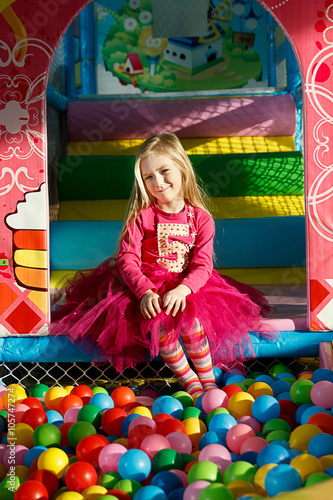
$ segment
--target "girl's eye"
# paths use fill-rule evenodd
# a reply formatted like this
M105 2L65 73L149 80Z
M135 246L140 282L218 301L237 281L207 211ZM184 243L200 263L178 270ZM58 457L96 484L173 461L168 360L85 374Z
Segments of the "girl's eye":
M162 173L167 173L168 171L168 169L163 169Z

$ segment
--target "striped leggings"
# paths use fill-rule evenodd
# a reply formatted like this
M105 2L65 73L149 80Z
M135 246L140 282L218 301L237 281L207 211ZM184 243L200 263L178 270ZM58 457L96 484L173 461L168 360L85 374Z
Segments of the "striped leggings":
M180 341L176 337L173 332L167 333L161 331L160 340L160 355L171 370L178 379L185 390L192 396L199 395L204 392L217 387L213 370L209 344L207 337L200 322L197 320L193 326L191 332L191 336L184 333L180 335L185 349L196 371L196 374L190 366L183 348Z

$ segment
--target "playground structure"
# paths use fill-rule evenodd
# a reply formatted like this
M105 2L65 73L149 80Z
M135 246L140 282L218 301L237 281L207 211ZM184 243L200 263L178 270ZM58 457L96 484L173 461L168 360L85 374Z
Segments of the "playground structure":
M76 96L75 83L72 20L81 12L79 37L84 38L91 29L92 3L80 1L70 2L53 0L39 5L31 17L32 3L5 2L1 7L1 96L0 105L1 141L1 188L0 308L1 358L3 362L90 361L89 356L70 345L65 338L47 337L50 314L50 295L55 282L66 272L93 266L111 253L119 232L131 183L131 161L143 137L168 128L177 133L216 202L217 250L217 267L243 281L262 286L277 296L295 292L294 303L302 304L306 273L307 319L305 323L304 307L276 318L280 332L279 343L261 343L254 332L252 339L257 357L317 355L320 342L332 342L333 310L332 200L330 182L332 160L330 129L332 110L330 87L331 28L333 9L330 2L307 1L269 2L259 2L271 15L268 27L278 22L291 42L300 67L303 96L304 150L300 152L300 88L289 82L284 90L275 90L272 62L267 69L272 83L268 88L242 89L220 91L138 94L91 98L96 86L90 45L81 40L81 96ZM53 85L47 84L52 61L66 45L66 90L57 88L59 66L53 64ZM130 70L122 77L139 90L141 74L135 74L135 57L123 62ZM111 156L121 174L112 195L113 171L107 168ZM66 109L67 113L67 139L58 125ZM60 209L53 204L54 183L58 182ZM158 54L146 53L150 73L153 59ZM222 2L218 9L219 17L223 15L228 2ZM213 38L216 19L211 14L210 23ZM303 155L304 159L305 208L303 204ZM210 60L208 70L217 62ZM62 46L55 52L64 35ZM251 249L248 240L256 244Z

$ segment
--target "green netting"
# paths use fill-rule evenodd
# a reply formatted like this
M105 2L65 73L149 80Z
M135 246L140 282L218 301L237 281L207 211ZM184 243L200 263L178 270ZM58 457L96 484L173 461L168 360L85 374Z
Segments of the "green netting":
M278 153L205 155L189 156L197 173L202 180L210 196L244 196L303 195L304 189L304 179L303 158L301 152L282 152ZM59 200L93 200L129 198L132 189L133 181L134 156L61 156L59 161L58 176Z

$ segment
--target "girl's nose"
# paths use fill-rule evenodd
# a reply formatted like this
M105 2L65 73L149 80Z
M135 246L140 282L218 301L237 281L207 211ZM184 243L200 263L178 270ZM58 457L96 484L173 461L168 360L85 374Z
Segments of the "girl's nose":
M162 176L156 176L155 180L155 184L156 188L161 188L159 187L163 186L164 181Z

